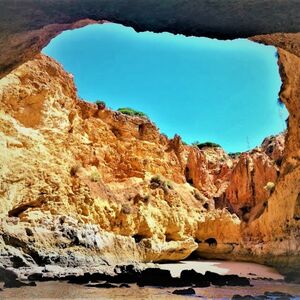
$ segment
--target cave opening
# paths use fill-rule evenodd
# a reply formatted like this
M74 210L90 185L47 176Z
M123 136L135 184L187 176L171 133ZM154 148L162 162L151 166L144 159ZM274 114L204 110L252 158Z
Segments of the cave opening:
M108 22L103 24L91 25L71 31L66 31L54 39L43 51L63 64L66 70L73 73L79 96L88 101L95 102L101 100L111 109L125 108L127 114L136 112L147 115L169 138L178 133L187 144L208 142L213 145L220 145L231 154L247 151L259 145L266 136L277 134L285 130L288 113L285 107L278 98L281 82L277 64L278 55L275 47L262 45L243 39L228 41L171 34L169 33L135 32L132 28Z
M214 248L217 247L217 240L214 238L209 238L205 240L205 244L206 242L209 246L210 247Z

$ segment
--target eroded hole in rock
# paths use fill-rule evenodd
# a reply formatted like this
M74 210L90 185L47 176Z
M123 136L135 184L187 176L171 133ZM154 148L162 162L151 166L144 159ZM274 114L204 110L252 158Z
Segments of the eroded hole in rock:
M209 238L205 240L205 243L208 243L209 246L213 248L217 247L217 240L214 238Z
M144 239L148 237L138 234L132 236L134 239L136 243L138 243Z
M167 242L169 242L175 240L173 235L171 234L166 234L166 238L165 236Z
M297 222L298 221L300 220L300 193L299 193L296 200L294 211L294 218Z

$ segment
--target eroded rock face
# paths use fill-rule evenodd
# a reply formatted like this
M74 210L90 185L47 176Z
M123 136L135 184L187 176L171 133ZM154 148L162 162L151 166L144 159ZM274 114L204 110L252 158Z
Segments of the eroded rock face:
M300 62L300 57L279 48L279 60L280 72L283 83L280 94L280 98L282 99L290 113L288 123L288 130L286 138L284 153L279 177L274 192L269 198L267 208L263 214L257 219L252 222L243 230L243 234L248 244L257 243L258 247L254 250L254 254L262 256L266 253L271 253L269 260L272 264L277 265L285 272L291 271L288 269L293 267L295 271L293 278L299 278L299 269L300 265L299 254L300 239L299 232L299 220L297 217L298 202L300 190L300 165L299 161L300 153L300 83L300 76L299 72Z
M198 239L201 254L229 258L251 259L279 266L284 273L300 269L299 255L300 143L300 74L299 1L247 1L242 5L236 1L216 2L179 0L173 5L160 1L109 1L105 0L75 1L27 1L19 0L0 2L0 77L4 76L21 64L32 58L55 36L63 30L101 20L113 21L132 26L137 30L167 31L189 35L225 38L252 37L254 41L278 47L280 72L283 82L280 96L290 113L288 131L281 169L274 191L268 200L267 206L250 216L247 224L241 223L220 210L215 213L191 213L194 209L193 200L182 197L189 194L185 185L175 186L176 196L166 198L180 199L178 208L158 207L164 201L167 184L161 184L156 190L154 208L140 219L125 217L121 224L113 222L119 211L127 212L128 208L122 206L125 196L132 192L136 203L142 202L148 189L145 179L150 183L153 172L161 173L178 184L184 184L186 176L185 168L188 163L196 186L209 188L209 193L205 195L192 192L201 204L195 204L196 209L213 209L213 202L205 197L213 195L220 200L219 194L230 182L212 183L219 165L198 172L196 156L207 162L203 154L191 153L177 141L171 142L154 132L150 123L138 120L130 127L136 140L138 128L142 124L141 132L148 132L153 139L159 138L161 148L154 142L155 150L164 149L166 144L174 150L157 152L145 168L141 158L154 150L145 139L142 148L133 143L126 153L131 159L127 160L125 156L118 157L119 151L123 153L131 143L117 142L119 132L114 129L114 112L102 113L102 120L96 108L74 99L75 90L70 78L55 65L40 58L16 71L1 81L1 108L0 177L1 211L3 215L19 216L14 226L18 226L37 227L38 220L45 218L44 214L56 215L58 211L66 212L84 223L91 221L117 233L135 234L135 240L150 236L157 223L161 224L158 237L163 240L163 231L168 240L191 235ZM7 266L22 257L22 252L7 260ZM199 177L202 173L210 178L203 183ZM170 216L172 221L167 224L161 221ZM100 136L96 132L95 127L102 127ZM224 178L232 172L225 168ZM229 240L229 244L221 244L225 237ZM229 231L224 234L220 232L223 227ZM161 162L170 159L172 165ZM114 143L106 146L105 139ZM166 214L159 213L160 209L166 209ZM125 222L124 231L119 229ZM10 254L17 250L13 247ZM132 156L137 151L141 154Z
M204 241L213 235L221 243L230 243L240 239L240 220L225 210L214 210L214 201L186 182L185 171L190 151L197 151L192 147L184 146L178 136L171 140L160 134L155 125L145 118L131 117L109 110L99 110L96 105L87 103L77 98L72 76L64 71L57 62L40 54L36 59L25 64L0 81L1 112L0 116L1 140L0 151L1 209L4 257L6 266L12 265L17 255L23 266L56 264L60 266L74 267L88 265L103 265L103 261L119 263L129 261L144 261L178 260L189 256L197 247L195 240ZM22 250L15 254L14 250L19 244ZM73 255L72 263L65 258ZM226 230L221 230L221 226L226 223Z
M226 154L222 148L215 147L207 148L200 150L196 147L190 149L186 167L185 172L186 177L187 181L197 188L203 194L209 198L218 197L223 194L227 187L229 183L229 178L236 160L231 158Z
M0 150L1 171L1 222L2 240L1 261L4 266L36 267L40 265L56 265L66 268L84 268L87 264L97 269L118 263L137 261L142 262L183 259L196 250L199 255L212 258L249 259L264 262L271 257L287 255L286 232L292 228L296 231L295 222L281 229L281 240L266 232L268 222L261 229L263 219L270 213L279 214L269 204L275 195L281 193L279 165L286 162L281 158L284 147L284 137L280 136L265 140L261 147L237 157L230 157L220 148L200 149L182 144L180 137L169 140L147 119L127 116L110 110L99 110L96 105L78 99L72 76L64 71L60 65L48 57L42 55L23 65L0 81L1 112L0 117L1 139ZM274 182L276 188L272 194L263 187L270 181ZM299 208L295 198L295 206L291 211L297 223ZM247 218L239 212L245 205L251 208ZM293 238L296 262L298 237L294 234Z
M1 213L3 220L1 227L3 235L1 255L4 266L34 266L44 264L53 264L73 268L85 266L87 261L95 266L131 261L154 261L183 259L196 249L199 255L207 257L249 259L286 266L286 259L297 267L298 257L299 185L297 135L297 114L290 115L288 140L283 159L283 137L266 139L260 148L232 159L219 148L200 149L183 145L179 136L170 141L147 119L126 116L109 110L99 110L96 105L87 103L77 98L72 76L64 71L59 64L47 57L40 55L34 60L25 64L0 81L1 112L0 116L1 140ZM281 51L279 55L296 65L291 68L281 69L293 84L298 58ZM298 89L282 89L283 100L297 98ZM272 194L264 188L267 182L274 182L275 188ZM72 224L61 222L61 214L70 215ZM228 206L241 217L246 224L226 210ZM223 197L223 203L215 208L215 202ZM288 108L292 110L297 103L290 101ZM243 212L244 206L250 207L250 211ZM70 266L70 252L74 257ZM292 244L293 256L289 253ZM279 211L276 205L283 205ZM93 262L87 258L93 255Z
M2 218L1 229L3 236L1 251L4 266L19 266L56 265L73 268L86 266L98 268L104 265L132 261L155 261L184 259L196 249L199 256L264 261L277 265L290 258L288 247L293 247L292 265L298 266L299 240L297 234L297 211L298 151L296 147L298 129L289 130L287 146L290 152L285 149L283 161L280 157L282 143L276 140L263 142L262 148L233 159L220 149L200 149L182 144L180 137L169 140L147 119L127 116L117 112L98 109L96 105L78 99L72 76L64 71L60 65L46 56L38 55L34 60L26 63L0 81L0 128L1 140L0 149L1 177L0 212ZM249 204L256 209L245 222L224 208L231 202L238 215L241 205ZM273 181L277 184L266 206L256 211L257 205L265 202L269 195L264 188L265 182ZM288 198L290 207L286 210L277 212L276 203L283 205ZM225 195L225 205L215 208L215 199ZM244 193L235 198L235 188L242 185ZM298 115L292 115L288 126L294 126ZM290 214L293 221L287 224L285 217ZM61 219L62 214L71 218L68 222ZM284 57L290 59L286 52L279 52ZM279 160L283 167L278 175ZM270 232L270 223L276 230ZM292 75L287 68L286 77ZM71 265L68 257L73 257Z
M252 208L258 205L267 206L267 201L272 192L275 187L279 173L279 169L274 160L270 159L264 152L258 151L254 151L251 153L245 153L241 155L231 174L229 181L230 183L223 196L231 211L234 212L244 220L248 222Z

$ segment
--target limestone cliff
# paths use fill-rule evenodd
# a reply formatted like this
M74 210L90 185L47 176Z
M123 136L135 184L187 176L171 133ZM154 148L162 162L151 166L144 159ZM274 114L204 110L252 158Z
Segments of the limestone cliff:
M64 71L59 64L45 56L39 55L32 61L25 64L0 81L1 112L0 117L1 146L0 157L2 235L4 248L27 245L23 251L33 257L36 263L43 261L51 262L50 256L59 264L66 262L65 256L68 251L84 257L92 252L97 257L122 262L129 260L151 261L184 259L198 247L194 239L204 241L212 235L221 242L234 242L240 238L239 226L240 220L225 210L214 210L214 202L185 181L185 171L190 151L201 151L182 144L179 137L169 140L159 132L155 125L145 118L130 117L110 110L99 110L96 105L78 99L72 76ZM3 256L8 256L12 261L15 256L4 251ZM220 230L222 221L227 223L226 230ZM28 265L32 260L22 256Z
M0 78L15 70L2 79L0 85L0 143L1 249L1 261L6 266L46 264L99 265L97 258L111 257L115 260L124 261L119 255L125 253L133 259L158 260L174 255L173 259L183 258L197 246L192 239L182 240L192 236L198 244L199 253L207 257L221 257L254 260L275 265L282 271L299 277L300 167L300 34L299 1L269 0L250 0L242 4L237 1L194 1L176 0L175 6L159 0L150 1L66 0L61 1L5 0L0 2ZM280 97L290 113L283 158L267 153L243 154L240 161L227 158L220 164L214 158L215 154L203 152L183 146L177 136L172 142L160 135L151 122L139 119L133 119L108 111L99 112L94 106L78 100L72 80L55 62L41 56L17 69L23 63L34 58L51 39L64 30L99 21L106 20L131 26L137 30L166 31L188 35L227 38L247 37L257 42L277 46L279 54L279 63L282 82ZM280 170L270 196L261 188L268 177L259 166L260 162L265 163L274 181L274 168ZM242 187L242 207L236 200L235 193L240 183ZM125 201L133 197L135 210L129 214ZM222 210L226 207L239 215L243 221ZM170 204L170 194L179 207ZM73 218L67 220L60 216L66 213ZM239 210L246 205L246 215ZM157 238L153 233L159 223ZM260 174L265 180L258 178L252 174ZM244 181L237 181L240 173ZM214 210L214 201L220 209ZM123 223L114 223L121 218ZM153 234L153 238L142 238ZM195 186L185 183L186 179ZM134 238L124 236L133 234ZM166 177L157 178L156 174Z
M161 134L155 125L146 118L132 117L107 109L100 109L95 105L78 99L72 76L64 71L61 66L49 57L38 55L35 59L26 63L0 80L0 169L1 261L4 267L34 267L54 264L66 267L99 268L106 265L134 261L144 261L178 260L189 256L195 249L200 256L265 261L267 257L289 257L285 243L289 238L281 231L282 241L277 240L266 228L269 213L274 214L273 199L285 191L283 172L298 181L293 169L287 172L286 161L282 162L283 137L264 141L261 147L238 157L231 157L219 148L209 148L201 150L196 147L183 145L178 135L171 140ZM275 187L272 193L264 188L268 182L273 182ZM247 218L241 212L245 206L249 208ZM294 238L292 247L298 247L298 240ZM298 208L290 208L290 212L297 214ZM257 248L257 241L263 244ZM299 254L296 248L294 258Z
M241 155L230 176L229 181L230 183L222 197L224 201L228 204L228 207L245 221L248 221L253 208L259 206L264 207L266 204L268 199L275 187L280 171L280 164L283 154L283 141L282 143L283 134L271 139L267 139L263 142L262 147Z
M255 255L261 256L268 252L269 256L269 262L278 266L285 272L291 272L291 278L299 278L300 263L299 250L300 249L299 222L298 214L300 187L300 165L299 161L300 153L300 94L300 57L279 48L279 62L280 72L283 83L281 88L280 97L285 104L290 113L288 121L288 128L283 156L280 172L274 191L268 200L266 211L260 217L249 224L243 231L243 235L249 244L259 244L254 251Z

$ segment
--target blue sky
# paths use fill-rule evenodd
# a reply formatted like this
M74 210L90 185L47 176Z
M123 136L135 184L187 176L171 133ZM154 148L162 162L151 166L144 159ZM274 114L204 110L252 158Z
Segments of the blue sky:
M53 40L43 51L63 64L66 70L74 74L79 96L88 101L104 100L108 106L114 109L129 107L145 112L157 125L161 131L171 137L178 133L186 143L211 141L221 144L223 148L229 152L244 151L259 145L266 136L278 133L286 128L284 121L288 115L286 109L277 104L278 93L281 84L274 47L260 45L246 40L222 41L204 38L188 37L167 33L157 34L149 32L137 33L131 28L116 24L109 23L102 25L92 25L76 30L64 32Z

